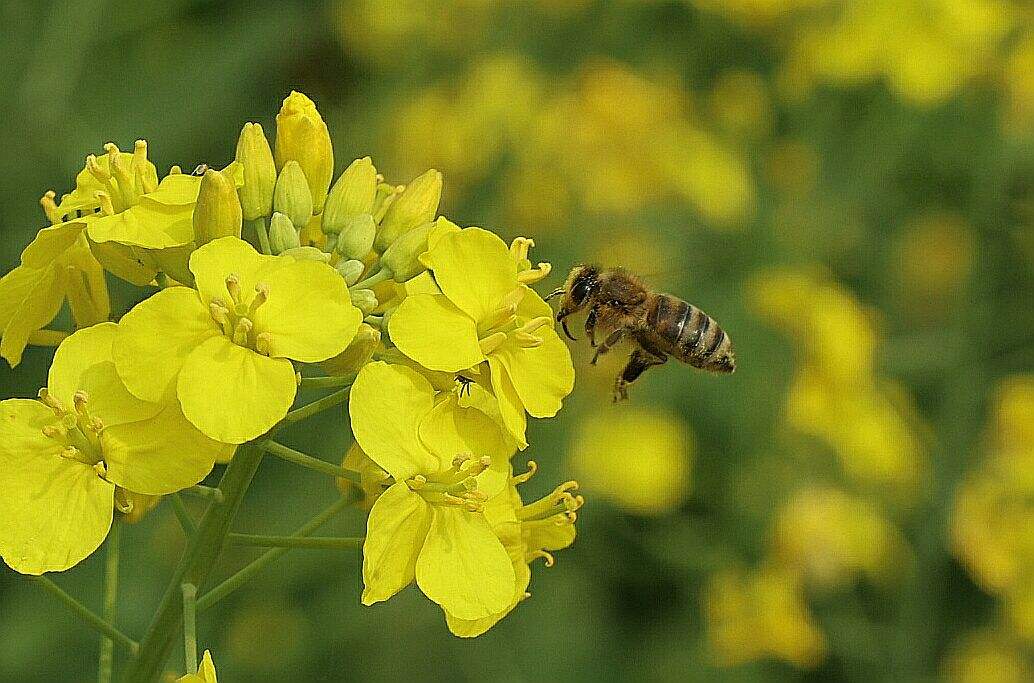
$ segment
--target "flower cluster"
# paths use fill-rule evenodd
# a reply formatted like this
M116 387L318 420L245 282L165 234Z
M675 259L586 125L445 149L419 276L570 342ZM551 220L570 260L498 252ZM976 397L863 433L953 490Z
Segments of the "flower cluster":
M550 274L550 264L529 261L530 239L518 238L509 246L488 229L460 227L437 214L443 178L432 169L405 186L386 183L368 156L354 161L334 180L333 149L326 125L311 100L295 91L282 103L273 147L258 124L246 124L233 161L220 170L203 165L188 175L176 167L160 180L141 140L130 154L109 143L103 156L89 156L71 191L59 200L49 191L41 202L51 222L22 253L21 264L0 281L0 351L13 367L29 344L57 346L48 381L37 398L0 401L0 556L16 571L34 575L70 569L98 548L119 516L133 522L165 496L196 486L220 463L235 463L245 450L294 453L293 460L362 484L362 506L370 511L363 547L364 605L386 600L413 582L444 610L451 632L470 637L486 631L528 595L531 562L572 544L580 498L575 481L564 483L540 500L525 504L518 489L537 469L515 474L512 456L527 445L527 418L555 416L573 385L573 367L566 347L555 332L552 310L530 286ZM343 402L356 442L340 469L272 441L280 426ZM110 300L106 273L146 289L146 298L122 313ZM299 389L306 381L343 391L293 411ZM76 331L47 329L68 299ZM244 494L226 485L217 496Z

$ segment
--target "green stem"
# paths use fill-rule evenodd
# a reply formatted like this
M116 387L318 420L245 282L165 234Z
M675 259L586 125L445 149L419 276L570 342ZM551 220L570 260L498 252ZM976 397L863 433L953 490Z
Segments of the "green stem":
M383 327L384 316L369 315L364 318L364 322L372 326L379 327L379 328Z
M178 493L174 493L170 497L173 510L185 534L189 537L194 535L197 531L197 527L186 506L181 497Z
M300 387L304 389L326 389L344 387L349 387L355 382L355 375L348 376L333 376L311 377L303 377L301 381Z
M272 440L266 440L257 443L258 447L270 454L289 462L331 476L346 479L355 483L361 483L361 479L358 473L327 462L291 448Z
M290 547L277 547L267 551L235 574L201 596L197 604L198 611L203 611L209 608L241 587L266 567L290 551ZM292 536L298 538L308 536L316 531L353 502L348 496L342 496L322 512L297 530Z
M138 644L105 620L98 616L64 591L48 578L44 576L33 577L34 581L43 587L72 611L85 623L103 635L112 639L116 643L125 648L131 653L137 653Z
M228 539L229 545L246 546L296 548L321 549L351 549L361 547L365 537L306 537L244 534L229 534Z
M102 612L104 621L114 626L117 614L117 603L119 572L120 542L122 523L117 517L111 527L106 542L106 550ZM114 663L114 642L112 638L105 636L101 642L98 669L98 683L109 683L112 679Z
M350 391L350 385L338 391L291 411L286 415L278 426L274 428L274 431L280 427L295 423L305 419L315 414L340 404L347 401Z
M149 683L157 678L159 670L179 629L182 616L182 583L189 583L202 587L209 575L223 546L230 524L237 512L263 457L263 450L251 446L240 448L225 470L219 485L224 497L224 503L209 505L198 527L198 531L190 540L168 586L140 647L139 653L126 674L125 680L132 682Z
M382 268L365 279L349 287L349 290L354 291L364 289L370 289L381 282L391 279L393 277L393 273L387 268Z
M201 498L210 499L217 503L223 503L223 497L222 492L217 488L201 485L199 484L188 488L183 489L181 493Z
M264 254L271 255L272 253L265 216L251 221L247 221L253 228L257 236L260 250Z
M183 607L184 662L185 671L190 674L197 673L198 669L196 626L196 609L197 587L190 583L184 583L181 588Z

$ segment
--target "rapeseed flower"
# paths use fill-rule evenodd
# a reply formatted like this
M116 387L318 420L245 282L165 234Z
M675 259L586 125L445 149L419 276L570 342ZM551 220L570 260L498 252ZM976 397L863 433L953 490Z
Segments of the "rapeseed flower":
M200 430L218 441L239 444L261 435L284 416L296 397L297 381L291 359L305 363L321 362L339 354L349 345L361 322L361 314L352 304L344 281L325 263L261 255L241 239L226 237L215 240L193 252L189 264L198 288L175 287L163 290L134 308L122 320L114 347L115 364L128 389L142 400L159 401L172 394L177 396L188 419Z
M0 480L4 481L0 502L0 554L14 570L28 574L67 570L91 554L107 536L115 505L128 513L131 508L121 490L149 496L170 493L194 485L210 472L216 459L227 456L230 446L210 440L190 425L175 402L146 402L132 395L119 379L112 361L112 345L117 325L106 323L75 332L56 351L46 388L40 391L40 400L11 399L0 402Z
M538 418L556 415L565 396L573 389L574 373L569 351L554 330L552 309L523 282L535 280L540 270L519 270L518 261L526 261L526 249L514 248L520 258L516 260L502 240L492 233L476 227L429 236L427 252L421 259L431 270L442 294L415 294L406 297L392 314L388 326L391 340L404 354L430 370L457 373L486 363L504 427L525 448L526 413Z
M198 669L197 673L185 675L177 679L177 683L217 683L217 674L210 652L206 650Z

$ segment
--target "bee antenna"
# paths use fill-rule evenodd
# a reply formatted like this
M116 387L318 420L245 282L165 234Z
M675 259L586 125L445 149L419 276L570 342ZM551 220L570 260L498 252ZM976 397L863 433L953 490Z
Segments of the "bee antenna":
M566 290L563 286L555 290L549 294L545 298L544 296L544 301L548 301L552 299L556 298L564 294Z
M577 341L575 337L571 333L567 325L566 319L561 321L561 325L565 334L569 339L573 341Z

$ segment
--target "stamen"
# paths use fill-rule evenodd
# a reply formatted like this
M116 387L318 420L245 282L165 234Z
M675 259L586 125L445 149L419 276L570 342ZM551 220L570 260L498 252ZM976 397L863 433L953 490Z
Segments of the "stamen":
M515 486L525 483L531 479L536 473L538 469L537 463L530 459L527 463L528 471L522 474L511 477L510 482Z
M63 458L75 460L81 460L80 455L79 449L74 446L67 446L61 451L60 456Z
M52 425L47 425L42 428L42 432L47 438L57 439L63 436L63 432L57 427Z
M411 490L418 491L426 487L427 483L427 479L422 475L417 475L407 481L407 484Z
M103 431L105 427L104 422L100 418L96 417L91 417L88 426L93 432L99 433Z
M62 222L62 216L55 200L56 194L53 190L49 190L41 197L40 202L45 214L50 221L54 224Z
M229 325L229 310L218 300L214 300L209 304L210 314L211 318L220 325L224 327L224 332L227 325Z
M102 214L107 215L114 215L116 211L113 204L111 196L109 193L102 191L97 191L96 196L97 200L99 201Z
M248 312L249 317L255 313L259 307L267 301L269 297L270 286L266 283L262 282L257 284L255 288L256 295L253 299Z
M102 183L108 183L111 178L111 173L100 165L95 155L91 154L86 157L86 169L93 177Z
M52 409L59 417L63 415L64 412L62 404L50 394L48 388L41 388L38 393L39 400Z
M473 455L469 453L461 453L455 456L452 461L452 467L457 470L461 468L464 463L472 459Z
M177 175L182 174L182 168L178 165L174 165L170 167L168 175Z
M267 356L271 355L271 351L273 336L268 332L262 332L256 336L255 345L255 349L259 354Z
M68 430L76 429L78 426L78 421L76 415L70 413L66 413L61 416L61 421L63 426Z
M243 346L248 346L249 336L253 328L253 324L249 318L242 318L237 321L233 334L233 342L238 345Z
M517 287L501 299L498 305L501 307L511 306L509 305L518 306L522 301L528 290L520 287Z
M517 345L521 348L536 348L540 346L544 343L543 339L532 334L519 331L514 334Z
M527 259L530 248L534 247L535 243L533 239L522 237L517 237L512 242L510 246L510 253L514 260L518 262Z
M536 331L542 327L551 323L552 322L552 318L548 316L540 316L530 320L515 331L517 332L530 334Z
M482 352L485 356L490 354L499 348L505 343L507 336L505 333L497 332L489 336L480 340L479 344Z
M548 568L554 566L555 562L555 559L552 554L544 550L537 550L528 554L527 560L529 563L539 558L543 558L545 562L545 566Z
M100 478L104 479L106 476L106 466L103 461L99 461L93 464L93 468L95 472Z
M157 189L157 184L156 180L152 175L148 173L143 163L134 163L134 176L137 186L142 189L143 194L154 193Z
M82 390L77 390L73 396L73 405L75 410L80 414L86 416L87 404L89 397L88 393Z
M546 262L541 262L537 264L537 268L532 268L519 272L517 276L518 281L523 284L528 285L536 283L546 278L552 272L552 267L550 263Z
M518 308L516 304L510 304L499 307L490 313L480 322L482 329L487 330L495 329L509 322L516 314Z
M238 275L234 273L230 273L225 280L225 284L232 301L236 304L242 303L240 280Z

